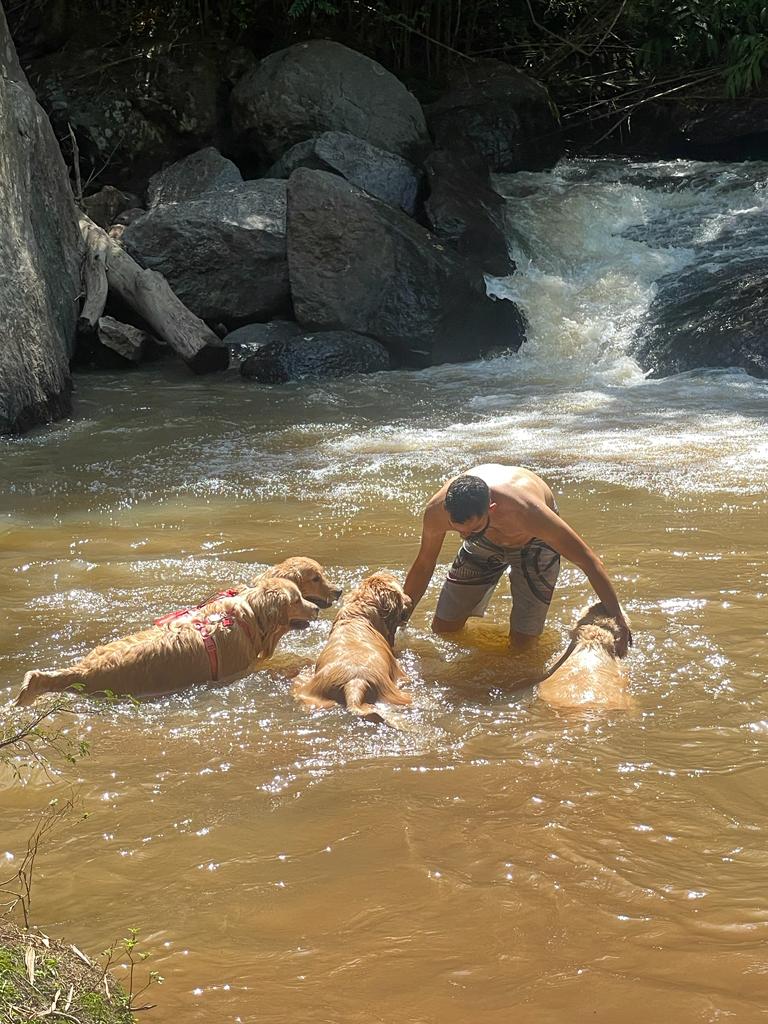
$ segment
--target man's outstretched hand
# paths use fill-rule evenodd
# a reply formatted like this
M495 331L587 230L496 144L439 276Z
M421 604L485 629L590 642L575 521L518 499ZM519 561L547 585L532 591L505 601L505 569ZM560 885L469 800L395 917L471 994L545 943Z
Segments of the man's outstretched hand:
M622 658L626 657L629 648L633 646L633 637L628 624L624 621L619 621L619 635L615 641L614 647L617 657Z

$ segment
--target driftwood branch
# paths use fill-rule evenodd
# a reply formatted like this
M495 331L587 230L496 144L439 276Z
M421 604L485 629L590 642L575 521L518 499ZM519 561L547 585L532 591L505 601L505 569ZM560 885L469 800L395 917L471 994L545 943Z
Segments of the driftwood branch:
M227 351L212 330L183 304L160 273L142 267L85 214L80 214L79 222L87 251L85 263L86 279L85 283L86 295L81 321L88 312L83 325L94 331L104 308L104 302L97 313L102 294L104 276L108 287L131 309L138 314L156 336L165 342L185 360L196 373L226 368Z
M81 219L81 228L85 242L85 253L82 271L83 286L85 299L77 326L81 333L93 333L104 310L108 294L107 261L110 239L99 227L91 222L92 226L84 228Z

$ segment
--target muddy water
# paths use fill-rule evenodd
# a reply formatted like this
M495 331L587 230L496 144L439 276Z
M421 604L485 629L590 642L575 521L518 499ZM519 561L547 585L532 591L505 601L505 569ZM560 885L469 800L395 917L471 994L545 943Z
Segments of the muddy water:
M631 326L650 300L654 277L690 260L690 253L621 234L670 210L664 191L623 181L609 168L533 180L548 202L517 199L520 277L497 286L514 290L531 317L531 346L524 356L336 384L257 389L232 376L200 382L170 368L129 376L79 378L76 420L4 446L0 474L0 615L0 699L10 698L27 667L58 664L289 554L311 553L347 588L375 567L404 572L417 547L421 505L446 476L483 461L517 461L538 470L555 488L563 515L602 553L637 631L629 668L637 712L585 718L559 715L538 703L530 681L558 649L590 590L580 572L567 566L539 650L530 658L513 657L504 646L510 596L500 587L486 619L447 641L428 633L439 576L398 641L415 696L407 731L394 733L334 712L310 717L292 702L288 674L317 655L328 633L330 612L306 633L289 636L267 670L224 690L201 690L134 708L79 703L62 725L90 742L91 756L53 779L34 774L24 787L2 780L0 856L20 858L40 807L75 788L89 814L54 837L38 862L33 915L41 927L96 952L135 924L165 981L146 1020L422 1023L593 1021L758 1021L768 1001L768 758L766 385L740 373L701 371L664 381L645 381L626 353ZM544 255L527 264L524 244L549 237ZM681 217L691 209L675 194Z

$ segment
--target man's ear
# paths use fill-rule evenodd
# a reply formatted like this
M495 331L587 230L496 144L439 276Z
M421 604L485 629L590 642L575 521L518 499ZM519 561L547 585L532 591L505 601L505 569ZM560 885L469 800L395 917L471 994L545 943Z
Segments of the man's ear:
M493 510L497 507L497 503L495 502L491 502L488 507L489 511Z

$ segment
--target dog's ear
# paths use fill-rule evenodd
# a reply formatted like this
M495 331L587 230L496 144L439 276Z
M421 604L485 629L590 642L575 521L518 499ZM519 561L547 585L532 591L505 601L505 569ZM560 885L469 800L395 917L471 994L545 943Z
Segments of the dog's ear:
M302 574L300 565L297 559L290 558L273 567L264 574L274 578L285 579L299 586L302 579Z
M251 605L263 623L264 628L270 628L275 625L287 625L290 620L290 611L292 603L300 597L300 593L295 585L278 577L262 579L260 587L254 589L254 601Z
M367 582L367 586L370 591L380 614L390 628L394 630L399 623L403 608L403 604L399 587L381 576L371 576Z

